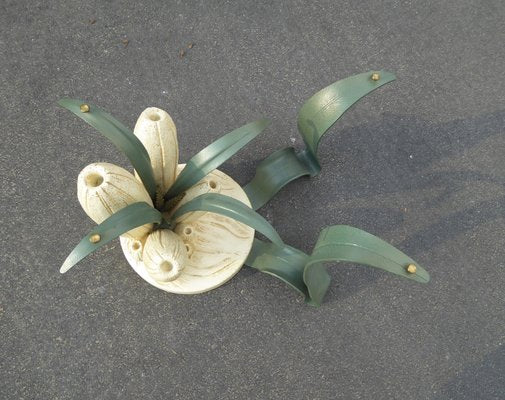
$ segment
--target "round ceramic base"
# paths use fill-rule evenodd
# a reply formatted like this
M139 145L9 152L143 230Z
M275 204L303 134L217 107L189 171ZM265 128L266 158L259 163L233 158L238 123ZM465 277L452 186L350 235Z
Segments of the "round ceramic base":
M146 270L139 251L133 251L132 240L122 236L120 240L123 251L127 260L134 270L145 280L154 286L168 292L182 294L194 294L209 291L223 284L233 277L241 268L251 249L254 237L254 229L232 219L218 214L198 211L185 214L177 221L177 225L174 231L184 240L188 254L188 261L179 277L175 280L168 282L160 282L153 279ZM179 206L199 195L210 192L219 193L232 197L250 206L249 199L238 183L229 176L218 170L214 170L190 189L186 193ZM185 165L179 164L177 174Z

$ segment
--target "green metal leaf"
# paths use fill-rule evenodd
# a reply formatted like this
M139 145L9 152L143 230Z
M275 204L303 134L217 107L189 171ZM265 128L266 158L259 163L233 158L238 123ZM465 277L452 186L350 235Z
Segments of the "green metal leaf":
M374 90L396 79L393 73L382 71L375 72L371 71L352 76L338 81L318 92L305 102L298 115L298 129L304 140L310 153L316 156L319 142L321 138L327 131L341 116L346 111L355 103L360 99ZM378 80L372 80L372 74L378 74Z
M254 178L243 188L251 203L252 208L256 210L266 203L284 186L288 183L297 178L306 175L311 175L310 167L301 156L301 154L296 152L294 148L289 147L273 153L258 165Z
M303 295L308 300L310 299L308 290L303 280L303 272L309 257L308 255L292 247L286 245L280 246L270 243L264 242L258 239L254 239L253 246L245 264L262 272L269 274L278 278Z
M65 98L58 101L58 104L70 111L85 121L96 129L112 142L118 148L125 154L130 161L137 172L150 196L154 202L156 194L156 186L153 172L149 156L147 151L140 140L134 135L132 131L120 122L100 108L82 100ZM82 105L87 105L89 110L85 112L81 111Z
M330 283L330 277L322 264L319 268L312 268L308 276L307 282L304 282L304 272L306 264L309 260L309 256L303 252L297 249L287 245L279 246L273 243L267 243L255 238L250 254L243 264L275 277L286 283L290 287L304 296L306 303L315 306L320 305Z
M306 271L314 264L318 264L323 262L342 261L360 264L378 268L397 275L422 283L427 283L430 278L428 272L408 256L388 243L377 237L360 229L344 225L337 225L326 228L322 230L312 254L307 264ZM413 265L417 268L415 273L410 273L406 270L409 265Z
M171 225L175 226L177 218L189 212L196 211L207 211L223 215L232 218L253 228L264 235L275 244L283 245L282 240L271 224L247 205L231 197L215 193L207 193L196 197L178 208L171 217Z
M312 305L316 306L320 306L327 291L330 285L331 278L327 271L325 266L321 263L316 263L310 264L306 263L303 274L302 274L304 283L306 284L309 295L308 300L306 297L306 302Z
M306 266L310 259L308 255L301 251L285 244L281 246L271 243L267 243L255 238L250 254L244 264L275 277L286 283L292 288L304 296L307 304L315 306L319 306L329 286L331 278L322 264L312 266L304 279L304 273Z
M304 296L307 303L316 306L321 305L330 283L331 278L324 266L324 262L350 262L375 267L418 282L425 283L430 279L428 272L412 259L391 245L375 236L359 229L343 225L337 225L323 229L320 234L314 250L310 256L301 251L287 245L279 245L272 243L267 243L255 239L252 249L245 263L246 265L279 278ZM413 265L417 268L415 273L410 273L406 270L409 265Z
M145 202L138 202L125 207L112 215L96 227L83 238L66 259L59 272L64 273L81 260L93 252L117 237L137 227L150 223L160 223L162 220L162 214L157 210ZM99 240L94 244L91 240L96 234Z
M298 115L298 129L306 145L305 149L297 152L291 147L275 152L260 163L255 176L244 188L251 201L253 208L258 209L271 199L280 189L293 180L304 175L316 176L321 169L317 155L318 146L322 137L343 114L355 103L365 95L395 79L394 74L386 71L375 72L371 71L352 76L336 82L318 92L305 102ZM371 79L373 74L377 74L378 80Z
M266 119L261 119L245 125L223 136L206 147L190 159L164 197L167 201L171 198L175 197L191 187L212 171L217 168L247 144L266 128L271 122Z

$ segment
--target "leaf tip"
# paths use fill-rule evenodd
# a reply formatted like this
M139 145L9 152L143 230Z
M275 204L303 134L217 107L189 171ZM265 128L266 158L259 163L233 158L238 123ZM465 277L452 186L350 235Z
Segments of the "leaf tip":
M62 274L66 273L73 265L73 264L69 258L67 258L64 262L59 271Z
M396 79L396 75L392 72L391 71L387 71L385 70L384 72L390 75L392 78Z
M430 274L423 268L420 265L416 264L411 264L416 267L415 272L411 272L407 269L408 273L409 271L409 276L417 281L417 282L422 283L428 283L430 280Z
M389 82L396 80L397 78L395 74L389 71L383 70L381 71L380 72L381 78L386 78L388 83Z
M271 124L271 120L267 118L262 118L258 120L254 123L259 127L260 130L264 130L265 129Z
M423 269L423 273L421 275L421 279L424 281L421 283L426 283L430 282L431 276L430 278L430 274L427 271Z

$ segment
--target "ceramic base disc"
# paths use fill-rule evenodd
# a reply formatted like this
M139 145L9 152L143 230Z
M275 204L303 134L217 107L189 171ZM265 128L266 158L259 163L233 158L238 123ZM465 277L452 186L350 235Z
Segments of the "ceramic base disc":
M136 252L131 240L126 237L120 237L121 245L126 258L134 270L145 280L154 286L171 293L186 294L195 294L211 290L225 283L240 270L251 249L254 237L254 229L247 226L230 218L213 213L200 211L186 214L180 218L174 231L184 240L188 254L189 260L182 273L177 279L169 282L159 282L153 279L147 272L142 261L140 252ZM210 192L219 193L232 197L250 206L249 199L238 183L219 170L215 170L186 192L186 194L179 206L199 195ZM177 174L185 165L179 164Z

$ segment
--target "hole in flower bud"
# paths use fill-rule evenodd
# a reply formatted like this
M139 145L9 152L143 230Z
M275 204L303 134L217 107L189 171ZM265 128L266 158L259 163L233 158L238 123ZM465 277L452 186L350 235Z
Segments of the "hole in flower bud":
M218 183L213 180L210 180L208 183L208 184L211 189L216 189L218 185L216 184Z
M173 267L172 263L171 263L167 261L164 261L159 265L160 271L164 272L168 272L172 271Z
M152 121L159 121L161 118L158 112L154 111L152 111L148 113L148 118Z
M186 243L185 242L185 246L187 254L189 259L191 259L192 253L192 248L190 244Z
M95 172L90 172L92 173L87 174L85 178L85 182L86 186L91 187L96 187L100 186L103 182L103 178L99 173Z
M184 234L189 235L191 235L192 231L192 228L191 227L188 227L184 228Z
M132 245L132 249L135 251L138 251L141 247L141 245L139 241L135 241Z

